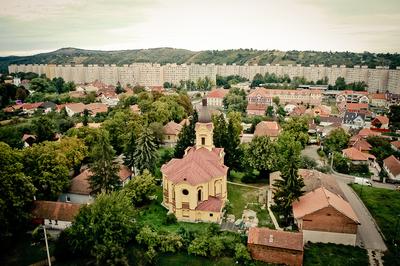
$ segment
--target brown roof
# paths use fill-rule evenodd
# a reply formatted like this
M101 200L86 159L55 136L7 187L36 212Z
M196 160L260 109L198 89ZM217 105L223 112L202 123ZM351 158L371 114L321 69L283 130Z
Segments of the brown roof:
M385 124L389 124L389 118L385 116L381 116L380 115L376 116L373 120L372 123L378 122L383 125Z
M372 99L377 99L384 100L386 99L386 95L383 93L372 93L374 94L370 94L369 97Z
M229 92L229 90L225 89L215 89L211 91L210 91L207 96L207 98L224 98Z
M192 185L208 182L214 178L219 177L226 176L228 168L223 163L220 153L224 150L220 148L214 148L211 152L205 148L201 148L189 147L186 155L181 159L173 159L161 167L161 171L165 177L174 183L188 182Z
M263 103L257 104L248 103L247 108L247 110L252 110L261 111L265 112L267 104Z
M306 107L302 106L297 106L297 108L296 106L290 114L292 116L300 116L304 114L305 114L306 110Z
M303 234L299 232L292 232L273 230L268 228L264 228L250 227L248 235L248 244L251 244L267 246L285 249L303 251Z
M349 110L359 110L366 109L367 111L368 107L368 103L347 103L346 105L346 109Z
M365 138L371 136L376 136L380 135L380 133L375 131L370 130L372 129L366 128L364 128L359 131L358 135L360 135L360 136Z
M278 123L274 121L260 121L262 122L258 123L255 129L254 136L263 136L276 137L280 134L279 133L280 128Z
M400 141L395 141L391 142L391 144L392 145L396 148L399 149L400 147Z
M322 187L308 193L302 196L298 200L293 203L293 214L296 219L300 219L309 214L311 214L330 206L355 222L359 224L359 221L357 216L352 208L349 203L339 196Z
M345 199L347 199L337 183L335 178L331 175L320 172L316 170L303 169L299 169L298 174L303 178L304 184L302 191L306 192L306 193L314 190L318 188L323 187L327 189L333 193L338 195ZM276 179L281 179L280 174L282 174L278 171L270 174L270 183L272 188L274 184Z
M395 176L399 175L400 173L400 161L394 156L392 155L387 158L383 160L384 165L386 166L391 173L392 174Z
M348 158L353 161L368 161L368 159L375 159L375 156L373 155L362 152L359 150L353 147L352 147L342 150L344 156Z
M34 208L32 212L33 218L42 219L48 219L62 221L73 221L75 216L79 213L79 210L81 205L77 204L61 202L43 201L34 201Z
M202 202L195 208L196 210L214 212L220 212L223 204L222 200L219 198L211 196L209 196L208 200L206 200Z
M81 103L68 103L70 104L66 104L65 107L67 107L75 113L81 113L86 109L85 104Z
M357 149L361 151L370 151L372 147L372 145L371 145L364 139L360 139L356 141L352 146Z
M96 115L98 113L106 113L108 110L108 106L106 104L100 103L90 103L85 106L85 110L86 109L90 111L92 115Z
M92 174L90 170L86 169L88 170L84 170L83 172L76 176L71 180L71 184L69 189L69 193L79 194L86 195L91 195L89 194L93 191L92 190L90 186L89 179Z
M131 171L127 166L123 165L121 165L119 171L118 175L120 179L121 182L122 180L122 182L126 180L130 177L132 176L132 172Z
M23 109L27 110L31 110L36 109L41 105L44 103L42 102L39 102L35 103L24 103L22 106Z
M163 131L165 135L178 135L180 132L182 128L182 125L178 124L173 121L170 121L163 127Z

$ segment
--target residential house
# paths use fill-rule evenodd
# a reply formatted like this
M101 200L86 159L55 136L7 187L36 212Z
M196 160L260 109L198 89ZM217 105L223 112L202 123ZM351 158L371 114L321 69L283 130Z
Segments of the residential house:
M358 218L351 206L348 202L338 195L323 187L320 187L301 196L298 200L293 203L293 214L297 225L299 229L303 234L303 239L304 243L309 242L316 242L342 244L355 246L357 235L357 228L360 223Z
M373 128L384 129L389 129L389 118L386 116L378 115L372 120L371 125Z
M43 110L44 113L46 113L50 112L54 110L56 110L57 106L55 103L48 101L47 102L43 102L38 108Z
M383 160L383 167L387 173L389 178L390 179L400 181L400 161L394 156L392 155L387 158Z
M24 134L22 138L22 142L24 143L24 147L29 147L33 145L36 141L36 136L34 135L28 134Z
M49 229L63 230L71 225L75 217L79 212L81 205L72 203L61 202L45 201L34 201L34 206L32 212L32 216L34 224L43 224Z
M353 143L352 147L353 147L364 153L369 153L372 148L372 144L371 146L365 139L361 138L359 139Z
M68 115L69 116L71 117L76 114L81 114L86 108L85 104L81 103L70 103L65 105L65 109Z
M224 152L223 148L216 148L213 143L213 131L214 127L212 122L210 113L207 107L207 101L203 98L202 108L200 109L198 121L195 126L196 134L196 143L194 147L187 147L183 159L172 159L161 167L161 171L163 176L163 205L181 221L187 221L194 222L198 221L219 223L222 218L222 210L227 199L227 174L228 168L224 164Z
M178 138L179 134L182 129L182 125L179 124L174 122L175 121L171 121L164 125L163 128L164 137L163 141L165 145L171 147L175 146L178 140Z
M76 176L71 180L71 184L67 193L61 194L58 201L67 202L78 203L83 204L92 203L94 200L93 196L95 194L90 185L89 179L93 174L90 169L86 169ZM125 165L120 165L118 174L119 178L120 186L123 186L129 182L132 178L132 173Z
M262 261L267 263L291 265L292 266L301 266L303 263L303 252L304 254L303 235L301 232L291 232L274 230L267 228L262 228L252 227L249 229L247 246L253 259Z
M391 144L391 146L394 150L399 151L400 149L400 141L392 141Z
M272 98L268 95L267 90L268 89L262 88L255 88L257 89L251 91L247 98L248 99L247 112L248 115L265 115L265 112L268 106L272 105Z
M352 128L362 128L365 124L365 114L354 112L346 112L343 118L343 124L344 124Z
M342 152L343 156L347 158L354 164L371 164L375 162L375 158L376 159L374 155L362 152L356 148L352 147L342 150Z
M100 89L97 93L97 99L98 99L104 104L105 104L110 107L114 107L118 104L119 100L118 94L116 93L114 89Z
M229 90L227 89L214 89L208 93L207 96L207 102L208 106L217 107L223 107L223 100L225 96L229 93Z
M276 139L278 136L280 132L280 128L279 124L275 121L261 121L261 122L257 124L254 132L254 136L266 136L271 138L272 139Z
M366 138L372 136L380 136L381 134L380 132L374 131L368 128L365 128L361 129L357 135L358 135L363 138Z
M358 91L346 90L336 95L336 102L339 103L369 103L368 92L362 91Z
M388 105L386 94L382 93L371 93L370 95L369 93L370 104L371 106L376 107L381 107L386 108Z
M91 115L92 116L96 116L96 114L101 113L107 113L108 111L108 106L106 104L102 103L92 103L85 105L85 109L87 109Z

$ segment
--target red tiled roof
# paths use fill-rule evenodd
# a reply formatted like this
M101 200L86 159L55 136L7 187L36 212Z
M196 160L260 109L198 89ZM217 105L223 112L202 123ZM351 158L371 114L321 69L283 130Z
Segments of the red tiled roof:
M34 208L32 212L33 218L42 219L48 219L62 221L73 221L75 216L79 213L79 210L81 205L77 204L61 202L43 201L34 201Z
M260 121L262 122L258 123L256 127L254 132L254 136L260 136L277 137L279 134L280 129L279 124L275 121Z
M224 98L229 92L229 90L225 89L215 89L211 91L210 91L207 96L207 98Z
M38 102L36 103L25 103L22 105L22 109L28 110L37 109L41 104L42 106L43 102Z
M352 146L360 151L370 151L372 147L372 145L371 145L364 139L360 139L356 141Z
M381 116L380 115L376 116L373 120L372 123L378 122L383 125L385 124L389 124L389 118L385 116Z
M364 138L366 138L370 136L378 136L381 134L378 132L370 130L372 129L366 128L364 128L359 131L358 135Z
M214 148L211 152L205 148L199 148L191 147L187 149L187 154L181 159L173 159L161 167L161 170L165 177L174 183L188 182L192 185L208 182L214 178L219 177L226 176L228 168L223 164L222 159L219 155L223 150L222 148Z
M372 93L374 94L370 94L369 97L372 99L386 100L386 95L383 93Z
M83 171L83 172L76 176L71 180L71 184L69 189L69 193L79 194L84 195L89 195L92 191L91 187L90 186L89 179L92 174L90 170L89 171L88 169Z
M65 107L67 107L75 113L82 113L86 107L85 108L85 104L81 103L68 103L70 104L66 104Z
M178 124L173 121L170 121L163 127L163 131L165 135L178 135L180 132L182 128L182 125Z
M248 103L247 108L247 110L252 110L261 111L265 112L267 104L256 104Z
M349 203L339 196L322 187L301 196L298 200L293 203L293 214L296 219L301 219L305 216L316 212L320 210L330 206L349 218L355 222L359 224L359 221L357 216L352 208Z
M108 106L106 104L100 103L91 103L86 105L85 104L85 109L89 110L90 111L92 115L96 115L98 113L106 113L108 110Z
M375 156L370 154L364 153L353 147L342 150L343 154L343 155L353 161L368 161L368 159L375 159Z
M250 227L248 235L248 244L251 244L267 246L285 249L303 251L303 234L300 232L292 232L273 230L268 228L264 228Z
M390 145L393 145L395 148L400 149L400 141L394 141L390 143L392 144Z
M396 176L400 174L400 161L394 156L392 155L387 158L383 160L383 162L384 164L393 175Z
M347 103L346 105L346 109L349 110L368 110L368 106L370 106L366 103Z
M200 211L219 212L220 212L223 204L222 200L219 198L211 196L209 196L208 200L206 200L200 203L195 209Z
M305 114L306 110L306 107L302 106L297 106L297 108L296 106L290 114L292 116L300 116L304 114Z

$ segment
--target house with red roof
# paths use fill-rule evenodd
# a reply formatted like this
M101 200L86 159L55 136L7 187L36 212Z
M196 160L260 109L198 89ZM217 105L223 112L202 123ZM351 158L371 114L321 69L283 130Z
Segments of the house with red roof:
M370 95L369 93L369 98L371 106L378 107L386 107L388 106L387 95L383 93L371 93Z
M400 181L400 161L394 156L392 155L387 158L383 160L383 167L387 173L389 178L390 179Z
M342 152L343 156L347 158L354 164L368 164L374 162L376 158L375 156L371 154L365 153L354 147L352 147L342 150Z
M253 259L269 263L281 265L281 264L297 266L303 265L303 255L304 251L303 236L302 232L293 232L273 230L268 228L261 228L253 227L249 229L247 246Z
M166 125L163 126L163 131L164 137L163 142L165 146L172 147L176 145L180 131L181 131L183 126L173 121L171 121L166 124Z
M371 122L371 126L374 128L385 129L389 129L389 118L387 116L377 115Z
M214 127L211 119L211 115L207 107L207 100L203 98L202 108L200 109L198 121L195 126L196 134L196 142L195 146L187 148L182 159L175 158L164 164L161 168L163 182L163 205L181 221L185 221L194 222L198 221L205 222L220 222L222 217L222 210L227 199L227 175L228 167L224 165L224 149L215 147L213 143L213 131Z
M355 142L354 143L352 146L353 147L364 153L370 153L368 152L372 149L372 145L371 145L364 139L360 138Z
M212 89L207 95L207 105L210 106L219 107L223 107L223 99L229 92L229 90L227 89Z
M34 201L32 213L33 223L37 224L41 224L46 226L46 228L58 230L63 230L70 226L74 220L75 216L79 213L79 210L82 204L67 203L63 202L43 201L37 201Z
M276 139L278 136L280 132L280 128L279 124L275 121L261 121L261 122L257 124L254 132L254 136L266 136L271 138L272 139Z
M357 216L349 203L340 196L323 187L320 187L303 195L296 201L292 204L295 221L300 231L303 233L303 242L317 242L342 244L355 246L357 235L357 229L360 224L359 220Z
M392 141L391 144L391 146L394 150L399 151L400 149L400 141Z

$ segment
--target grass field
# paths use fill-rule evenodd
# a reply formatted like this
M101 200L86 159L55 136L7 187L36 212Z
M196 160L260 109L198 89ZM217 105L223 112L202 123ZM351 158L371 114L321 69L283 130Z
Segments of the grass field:
M304 254L304 259L303 263L305 266L316 265L343 266L348 266L369 265L368 255L366 250L361 248L343 245L329 244L315 243L310 244L306 244Z

